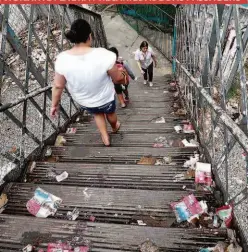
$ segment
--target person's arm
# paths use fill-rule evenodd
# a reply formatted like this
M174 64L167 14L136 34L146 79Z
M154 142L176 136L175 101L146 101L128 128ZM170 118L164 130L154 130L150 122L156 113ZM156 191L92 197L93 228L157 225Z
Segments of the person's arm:
M157 62L156 58L154 54L151 55L151 56L154 62L154 66L157 67Z
M51 117L54 117L58 111L59 105L60 100L64 89L66 84L66 80L64 76L57 73L55 73L54 84L52 90L52 102L50 114Z
M123 61L123 65L130 77L134 80L135 78L135 76L133 72L129 66L127 62L128 61Z
M139 52L137 50L135 53L135 59L137 63L139 69L142 75L144 74L144 71L142 69L139 56Z
M139 68L142 75L143 73L144 75L144 70L143 72L140 61L138 59L137 64Z

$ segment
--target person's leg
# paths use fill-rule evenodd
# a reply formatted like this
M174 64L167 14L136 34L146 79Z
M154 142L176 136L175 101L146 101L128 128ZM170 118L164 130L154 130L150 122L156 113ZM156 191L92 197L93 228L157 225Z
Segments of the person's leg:
M153 86L153 82L152 84L153 78L153 63L151 63L148 68L149 81L149 85L152 86Z
M142 69L144 72L144 84L146 85L147 84L147 80L148 76L147 77L148 71L147 69L143 69L142 67Z
M98 114L94 114L94 118L98 129L100 132L102 139L103 142L105 146L109 146L110 145L110 141L109 136L107 131L107 127L106 123L105 114L103 113L96 113Z
M117 114L115 112L116 108L116 104L114 100L112 103L111 101L110 107L109 105L107 109L105 109L105 113L106 117L112 128L112 131L115 133L117 133L119 129L121 124L120 123L117 118Z
M118 94L117 96L122 108L125 108L126 106L125 101L123 95L124 94Z
M125 100L128 101L129 101L129 94L128 89L128 85L126 85L124 90L123 91L124 95L125 93Z
M126 106L122 92L123 91L121 85L117 85L116 83L115 88L115 90L119 101L122 108L125 108Z
M111 126L114 133L117 133L120 127L120 123L117 118L117 114L114 112L115 113L106 114L107 119Z

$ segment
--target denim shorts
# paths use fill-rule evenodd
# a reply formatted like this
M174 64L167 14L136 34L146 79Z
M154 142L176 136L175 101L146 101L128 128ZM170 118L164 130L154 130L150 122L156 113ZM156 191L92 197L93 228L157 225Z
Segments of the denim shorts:
M109 114L114 113L116 109L116 101L114 100L104 105L97 107L90 108L88 107L81 106L82 111L83 110L87 110L86 111L91 114L96 114L100 113Z

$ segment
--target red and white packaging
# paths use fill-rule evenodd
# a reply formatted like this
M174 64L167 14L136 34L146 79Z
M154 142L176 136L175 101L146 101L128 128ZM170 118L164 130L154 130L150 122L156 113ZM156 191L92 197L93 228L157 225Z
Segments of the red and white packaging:
M211 165L212 164L197 162L196 164L195 179L195 183L200 184L202 184L210 186L212 183Z

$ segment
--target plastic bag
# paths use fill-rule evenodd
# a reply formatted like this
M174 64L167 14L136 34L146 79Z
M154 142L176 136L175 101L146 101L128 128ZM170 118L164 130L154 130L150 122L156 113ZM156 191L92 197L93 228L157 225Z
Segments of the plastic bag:
M34 193L34 194L33 198L28 201L26 205L28 211L33 215L37 217L44 218L46 218L51 215L54 216L58 208L62 202L62 199L59 198L51 194L40 188L37 188Z
M89 247L85 246L82 246L74 248L73 247L66 243L49 243L48 245L47 252L87 252L89 251Z
M230 228L232 223L233 215L233 207L230 205L225 205L227 206L223 206L217 209L216 208L216 213L220 219L224 222L225 226L225 227Z
M180 223L180 222L188 220L191 216L202 214L204 211L199 203L193 194L192 194L183 198L180 202L172 203L171 206L176 216L178 222Z

